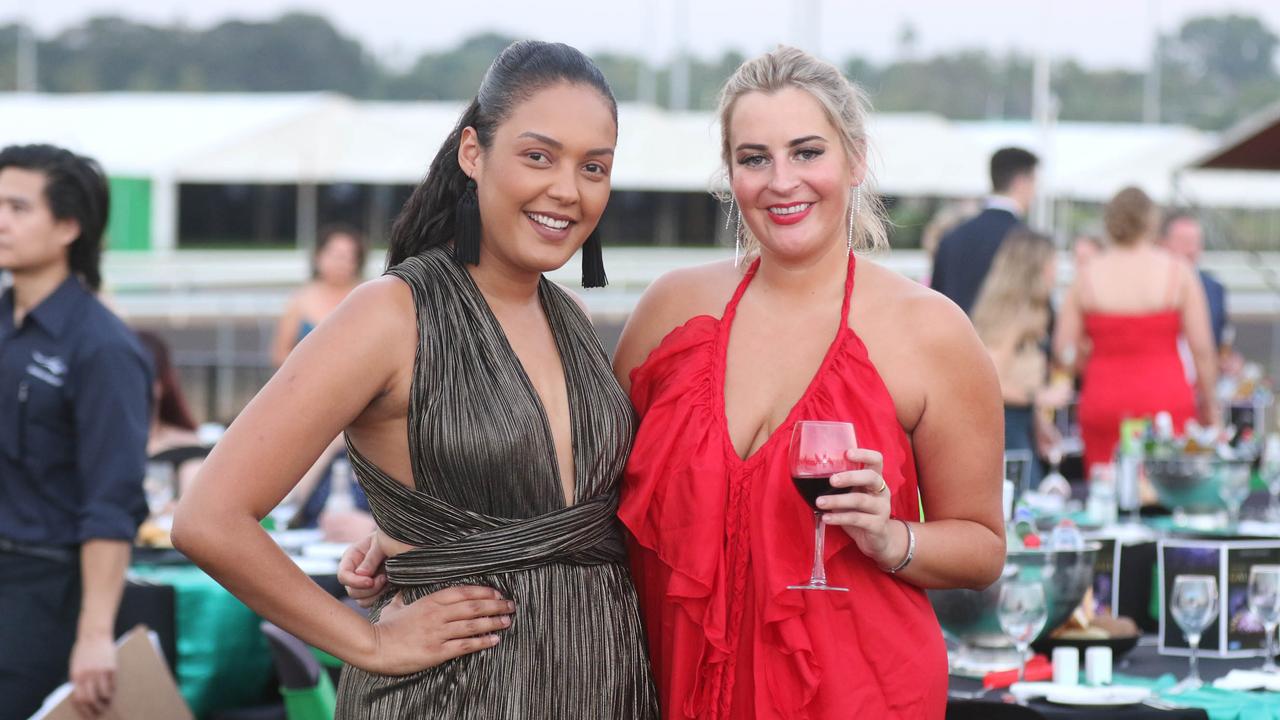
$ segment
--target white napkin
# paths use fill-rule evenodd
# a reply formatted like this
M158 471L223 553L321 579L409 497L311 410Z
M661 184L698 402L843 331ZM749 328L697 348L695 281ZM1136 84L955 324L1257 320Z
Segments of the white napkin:
M1216 688L1227 690L1234 690L1247 691L1259 689L1265 689L1271 691L1280 691L1280 673L1271 673L1254 670L1233 669L1226 675L1213 681L1212 685Z

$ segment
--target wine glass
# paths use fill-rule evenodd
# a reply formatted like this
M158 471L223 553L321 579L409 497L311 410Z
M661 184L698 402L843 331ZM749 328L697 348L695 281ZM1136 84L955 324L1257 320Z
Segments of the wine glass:
M1175 578L1172 592L1171 615L1186 637L1191 650L1188 676L1168 691L1174 693L1197 689L1204 684L1198 673L1197 654L1202 632L1216 619L1218 604L1218 589L1216 577L1208 575L1181 575Z
M801 421L793 425L788 458L793 481L798 492L813 511L815 524L815 550L811 576L806 584L787 587L793 590L849 591L845 588L828 585L823 558L825 530L824 513L817 508L817 498L824 495L848 492L849 488L834 488L828 483L833 474L854 469L854 464L847 461L846 452L857 447L853 424L845 422Z
M1280 565L1255 565L1250 569L1247 592L1249 610L1263 623L1265 635L1265 660L1260 670L1273 673L1280 670L1275 662L1275 651L1273 640L1277 626L1280 622Z
M1269 496L1267 518L1269 522L1280 522L1280 436L1272 434L1265 443L1260 472L1266 484Z
M176 498L176 480L174 476L174 466L167 462L149 460L146 464L143 485L150 516L155 518L172 513L174 502Z
M1240 463L1223 463L1218 470L1222 474L1220 478L1218 493L1226 506L1228 513L1229 526L1235 528L1239 523L1241 507L1250 494L1250 476L1251 470L1248 464Z
M1044 628L1047 620L1047 608L1043 583L1032 581L1009 580L1003 583L999 593L997 617L1003 632L1010 637L1017 649L1019 662L1018 673L1018 680L1022 681L1024 677L1027 650L1032 642Z

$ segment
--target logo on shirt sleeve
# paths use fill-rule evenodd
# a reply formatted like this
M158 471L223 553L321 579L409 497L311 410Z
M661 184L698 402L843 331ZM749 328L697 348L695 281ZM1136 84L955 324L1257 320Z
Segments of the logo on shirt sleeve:
M26 370L28 374L54 387L62 387L64 383L64 378L67 371L67 365L60 357L41 354L38 350L32 353L32 362L28 364Z

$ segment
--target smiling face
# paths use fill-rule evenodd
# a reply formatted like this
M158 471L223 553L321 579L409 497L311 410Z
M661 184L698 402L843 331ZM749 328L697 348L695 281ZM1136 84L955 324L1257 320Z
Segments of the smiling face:
M730 171L731 187L750 230L761 245L762 252L792 259L827 252L836 244L843 244L848 231L848 213L853 187L862 182L866 165L855 161L843 145L840 132L831 122L818 101L809 93L798 88L786 88L771 94L756 92L745 94L736 101L729 123Z
M459 149L459 162L464 172L476 181L482 223L481 257L493 257L508 265L535 272L546 272L563 266L597 226L608 200L617 128L609 103L597 90L583 85L560 83L539 91L516 107L508 118L496 128L490 148L482 148L473 129L465 129Z

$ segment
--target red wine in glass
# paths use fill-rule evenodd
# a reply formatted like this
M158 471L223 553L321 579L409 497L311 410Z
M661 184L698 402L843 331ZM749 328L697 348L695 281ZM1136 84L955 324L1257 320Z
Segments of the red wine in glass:
M819 475L793 476L793 483L804 500L814 512L819 512L817 505L817 500L819 496L850 492L850 488L835 488L830 485L831 473Z
M793 427L790 443L788 460L793 481L798 492L814 513L815 529L815 545L814 560L810 579L803 585L788 586L788 589L805 590L848 591L847 588L833 586L827 583L823 558L825 531L823 512L818 509L816 503L819 496L848 492L848 488L832 488L829 483L832 474L856 469L846 458L847 451L857 448L853 425L847 422L799 421Z

